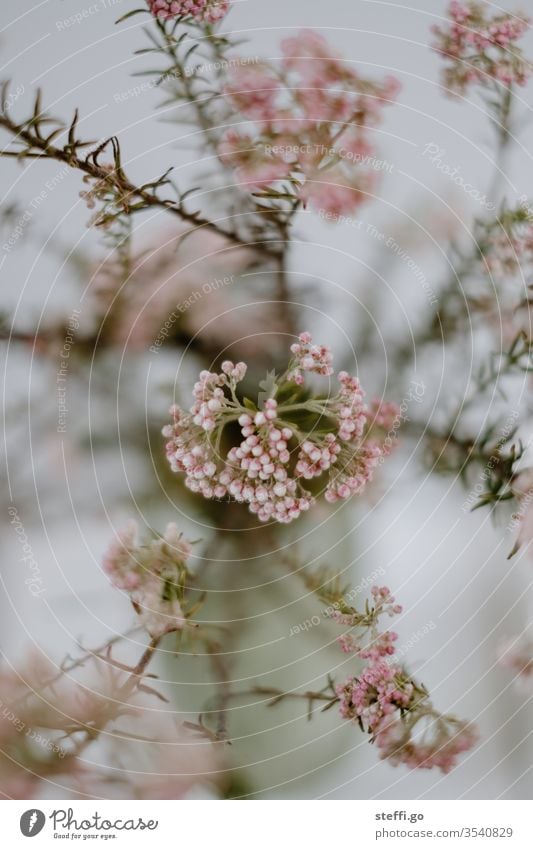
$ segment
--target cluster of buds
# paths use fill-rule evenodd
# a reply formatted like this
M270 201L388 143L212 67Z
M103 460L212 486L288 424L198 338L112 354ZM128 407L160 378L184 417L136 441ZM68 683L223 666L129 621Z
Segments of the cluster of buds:
M103 559L103 568L113 585L128 595L143 626L152 637L160 637L167 633L182 630L186 627L188 614L184 609L185 586L187 582L188 572L186 562L191 553L191 545L178 531L174 523L167 525L164 535L141 544L138 537L138 529L135 522L130 522L110 545Z
M331 618L339 625L348 626L349 630L340 637L338 641L343 651L355 654L362 659L371 659L377 662L385 657L394 653L393 643L397 640L397 634L393 632L380 630L379 623L383 616L394 617L402 612L402 606L397 604L388 587L372 586L371 593L373 602L372 607L367 606L363 614L346 604L342 598L330 613Z
M304 381L304 372L318 374L324 376L330 376L334 374L332 366L333 358L330 349L326 346L313 345L311 335L307 332L300 334L299 341L291 346L291 353L293 354L295 362L294 367L289 373L288 378L299 385L303 385Z
M203 371L194 387L194 403L187 412L176 406L171 407L173 422L162 430L167 441L167 456L173 471L185 474L185 486L209 499L231 498L246 505L263 522L272 520L287 524L310 508L316 495L322 493L330 503L361 492L373 475L373 471L383 453L379 428L374 428L359 381L343 372L339 373L340 391L327 397L314 395L304 385L304 375L315 374L332 376L332 353L324 346L313 346L310 333L302 333L292 349L293 355L284 374L272 380L267 398L253 402L238 396L238 385L246 375L246 364L224 361L219 374ZM239 424L241 437L238 444L228 444L229 423ZM313 480L314 493L307 487Z
M401 610L388 587L372 587L373 606L367 605L363 613L340 602L331 616L341 625L348 626L349 630L339 640L342 650L353 653L363 664L361 672L336 687L342 717L358 723L362 730L369 734L380 750L381 756L396 764L404 764L411 768L439 768L446 773L455 765L458 755L472 747L476 740L476 732L470 725L450 716L443 716L435 710L424 687L414 680L395 658L396 633L379 628L382 616L396 616Z
M371 591L373 606L367 609L363 615L353 608L347 607L342 600L330 615L340 625L349 626L349 630L339 637L338 642L344 652L357 654L361 659L370 659L378 661L394 653L394 643L397 639L397 633L389 631L380 631L378 625L380 618L385 615L392 617L402 612L402 606L397 604L388 587L372 586Z
M305 29L295 37L283 40L281 65L264 62L254 64L244 63L232 67L225 93L233 113L237 111L247 123L253 122L253 133L230 130L221 141L219 154L223 162L233 168L239 182L253 188L268 188L268 197L275 197L280 181L286 181L279 189L280 197L290 197L316 209L338 215L354 210L373 189L375 181L371 165L374 151L368 131L380 121L383 106L396 98L398 82L390 77L378 83L363 78L330 47L322 35Z
M148 4L153 15L164 20L179 18L191 19L199 23L206 24L214 24L221 20L228 12L230 8L230 4L229 0L148 0Z
M487 87L493 85L494 81L509 87L514 84L525 85L531 73L531 66L516 43L528 29L529 23L526 18L501 11L491 16L486 3L475 0L451 0L448 11L450 21L444 26L437 25L432 29L437 38L433 48L445 58L444 83L448 90L463 94L472 83Z
M83 182L91 187L87 190L80 191L79 195L85 202L89 210L94 210L97 206L101 207L94 212L88 223L89 227L94 226L105 230L109 228L119 212L127 212L131 198L121 191L117 184L117 175L116 168L110 163L99 164L101 176L97 178L89 175L83 176Z

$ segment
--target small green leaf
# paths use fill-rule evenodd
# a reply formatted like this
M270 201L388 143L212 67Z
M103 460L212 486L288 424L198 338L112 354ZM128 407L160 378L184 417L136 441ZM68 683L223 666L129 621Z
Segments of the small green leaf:
M126 13L120 17L115 21L115 24L118 24L136 15L141 14L151 14L148 9L136 9Z

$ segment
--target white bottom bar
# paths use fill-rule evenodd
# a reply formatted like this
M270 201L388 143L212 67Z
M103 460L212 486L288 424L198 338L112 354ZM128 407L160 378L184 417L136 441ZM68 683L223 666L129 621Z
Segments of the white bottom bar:
M324 849L337 845L358 849L398 847L413 849L429 847L499 847L503 849L531 849L531 805L526 801L288 801L231 801L193 800L187 801L97 801L64 802L59 801L6 801L0 804L2 845L7 847L30 846L40 847L61 846L68 841L82 845L141 846L162 849L168 847L249 849L285 849L289 847L318 847Z

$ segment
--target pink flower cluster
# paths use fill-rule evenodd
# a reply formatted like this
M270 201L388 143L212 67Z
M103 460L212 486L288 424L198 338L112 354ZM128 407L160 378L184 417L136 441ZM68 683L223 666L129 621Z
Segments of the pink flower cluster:
M126 713L133 714L133 707L125 703L120 687L124 682L124 674L107 665L97 664L92 681L84 684L65 674L38 650L33 650L20 668L16 670L0 665L0 694L2 710L0 714L0 793L10 798L25 799L34 797L41 779L60 781L62 787L78 790L86 767L74 756L80 737L89 730L94 734L112 720ZM76 743L72 735L79 735Z
M325 346L312 345L311 333L305 332L299 336L299 342L291 345L291 352L294 356L295 361L293 369L289 373L288 378L299 385L304 384L304 372L313 373L325 376L329 376L333 375L334 371L332 367L333 358L330 349Z
M363 659L367 659L377 663L381 658L393 655L395 652L395 648L394 644L398 638L397 633L390 631L385 631L376 636L367 647L361 649L358 653L359 657Z
M156 692L143 685L133 692L127 666L118 670L113 663L99 659L92 662L92 676L78 680L74 676L88 665L86 657L76 673L74 662L55 666L43 653L33 650L16 671L0 663L0 796L13 799L43 798L52 785L61 788L63 794L95 798L109 791L113 798L181 799L194 787L204 784L212 793L220 781L217 749L197 739L168 711L153 711L150 698ZM95 744L99 746L97 758L92 752L87 758L86 748ZM110 726L120 717L120 733L114 733ZM110 732L101 737L100 732L108 728ZM108 787L110 772L112 784Z
M233 113L237 110L245 122L254 124L251 131L229 130L222 139L219 150L221 160L234 169L237 179L250 187L272 187L284 179L283 193L288 191L305 205L337 215L354 210L373 188L375 173L367 166L372 162L374 149L369 139L369 130L380 121L383 106L395 98L398 88L397 81L389 77L382 82L373 82L362 77L330 47L322 36L310 30L304 30L295 37L283 40L281 67L264 62L254 64L242 63L232 68L225 92Z
M398 710L407 708L411 701L414 689L411 682L401 682L401 668L390 665L382 660L378 660L368 664L357 678L352 678L347 681L344 686L337 688L337 692L341 699L340 713L343 718L360 720L364 727L371 733L378 731L383 719Z
M412 768L439 768L446 773L455 765L458 755L475 745L476 732L467 724L448 716L442 716L432 707L427 691L413 680L394 658L397 636L394 632L380 630L379 623L383 615L393 616L402 611L388 588L374 586L371 591L374 605L360 612L341 603L331 615L339 624L348 625L351 630L340 637L339 642L343 651L352 653L365 664L357 676L349 677L345 683L336 687L342 717L356 722L370 735L381 751L381 757L389 759L395 764L402 763Z
M310 334L302 333L293 347L293 355L286 372L275 380L269 397L257 405L247 400L246 406L238 395L238 384L246 377L245 363L223 362L220 373L202 372L193 390L194 402L188 412L177 406L172 407L173 423L164 428L163 433L167 440L167 456L173 471L185 474L186 487L210 500L228 496L246 505L263 522L273 520L288 524L313 505L314 497L303 482L326 477L324 490L326 501L334 502L360 492L371 478L382 453L378 435L367 428L367 410L359 381L343 372L339 373L340 391L329 397L310 397L304 386L304 374L332 375L332 354L326 346L313 346ZM237 421L243 439L222 454L222 445L227 432L225 425Z
M402 612L402 606L397 604L388 587L372 586L371 591L373 602L373 607L363 615L353 608L349 608L342 603L331 610L330 615L339 625L345 625L355 630L342 635L338 641L343 651L356 653L361 659L370 659L378 661L395 652L393 644L397 639L397 633L387 631L381 632L377 626L381 617L386 616L392 617Z
M84 200L89 210L94 210L97 204L101 204L101 208L94 212L88 222L87 227L99 227L105 230L109 228L111 221L107 213L114 214L121 207L119 195L116 190L115 177L115 166L109 163L104 163L99 166L103 176L97 179L86 174L82 181L91 188L79 192L79 196Z
M434 713L420 716L415 712L413 717L406 720L393 717L389 720L383 721L375 735L375 741L380 751L380 756L396 766L402 764L411 769L429 769L436 768L447 774L456 766L459 756L473 748L477 743L478 735L474 727L470 724L449 716L444 716ZM419 729L414 727L420 722Z
M110 545L103 558L103 568L114 586L128 594L143 626L152 637L159 637L166 633L183 629L188 624L183 609L184 581L187 575L186 562L191 553L191 545L178 531L174 523L168 525L163 536L143 544L139 542L137 524L131 521Z
M231 4L229 0L147 0L150 10L154 16L164 19L170 19L180 17L191 18L200 23L214 24L223 18L228 12Z
M451 92L463 93L472 84L487 86L496 81L506 86L525 84L531 74L531 64L526 61L516 43L528 29L529 21L523 17L500 11L491 16L487 13L487 4L471 0L451 0L448 11L450 22L443 26L437 25L432 29L437 39L433 48L444 57L447 63L444 72L444 83Z

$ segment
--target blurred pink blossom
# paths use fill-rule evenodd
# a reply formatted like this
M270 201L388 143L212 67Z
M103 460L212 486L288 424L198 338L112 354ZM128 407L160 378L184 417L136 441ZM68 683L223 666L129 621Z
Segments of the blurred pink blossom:
M232 67L224 93L233 111L240 113L246 124L252 122L254 130L229 130L220 142L219 154L222 161L234 169L237 180L252 187L279 189L284 197L289 193L306 205L339 215L356 209L373 188L376 175L371 172L371 163L375 150L368 131L381 121L383 107L397 96L398 83L389 77L380 82L365 79L331 47L321 34L305 29L297 36L283 41L281 66L264 62L253 66L243 62Z
M515 682L518 688L526 692L533 692L533 639L526 634L523 634L505 639L500 646L498 654L499 663L503 667L511 671L515 677Z
M151 12L157 17L164 19L169 19L179 17L193 18L196 22L211 24L216 23L224 17L230 9L231 3L227 0L147 0Z
M434 49L443 56L445 63L443 74L444 85L452 92L463 94L472 85L491 86L495 80L505 86L525 85L531 74L531 63L525 59L517 42L529 28L529 21L524 16L497 10L491 17L489 5L475 0L451 0L448 9L449 23L434 26L433 31L436 37Z
M94 271L91 286L92 323L94 330L101 331L101 342L135 351L157 350L174 337L197 336L200 344L208 343L210 349L229 347L239 339L239 349L251 356L262 350L261 332L270 330L273 325L274 306L252 295L241 275L254 264L255 255L252 248L228 248L225 238L203 231L182 238L183 234L160 236L149 246L134 254L130 273L126 280L113 255ZM84 328L85 333L93 328Z

